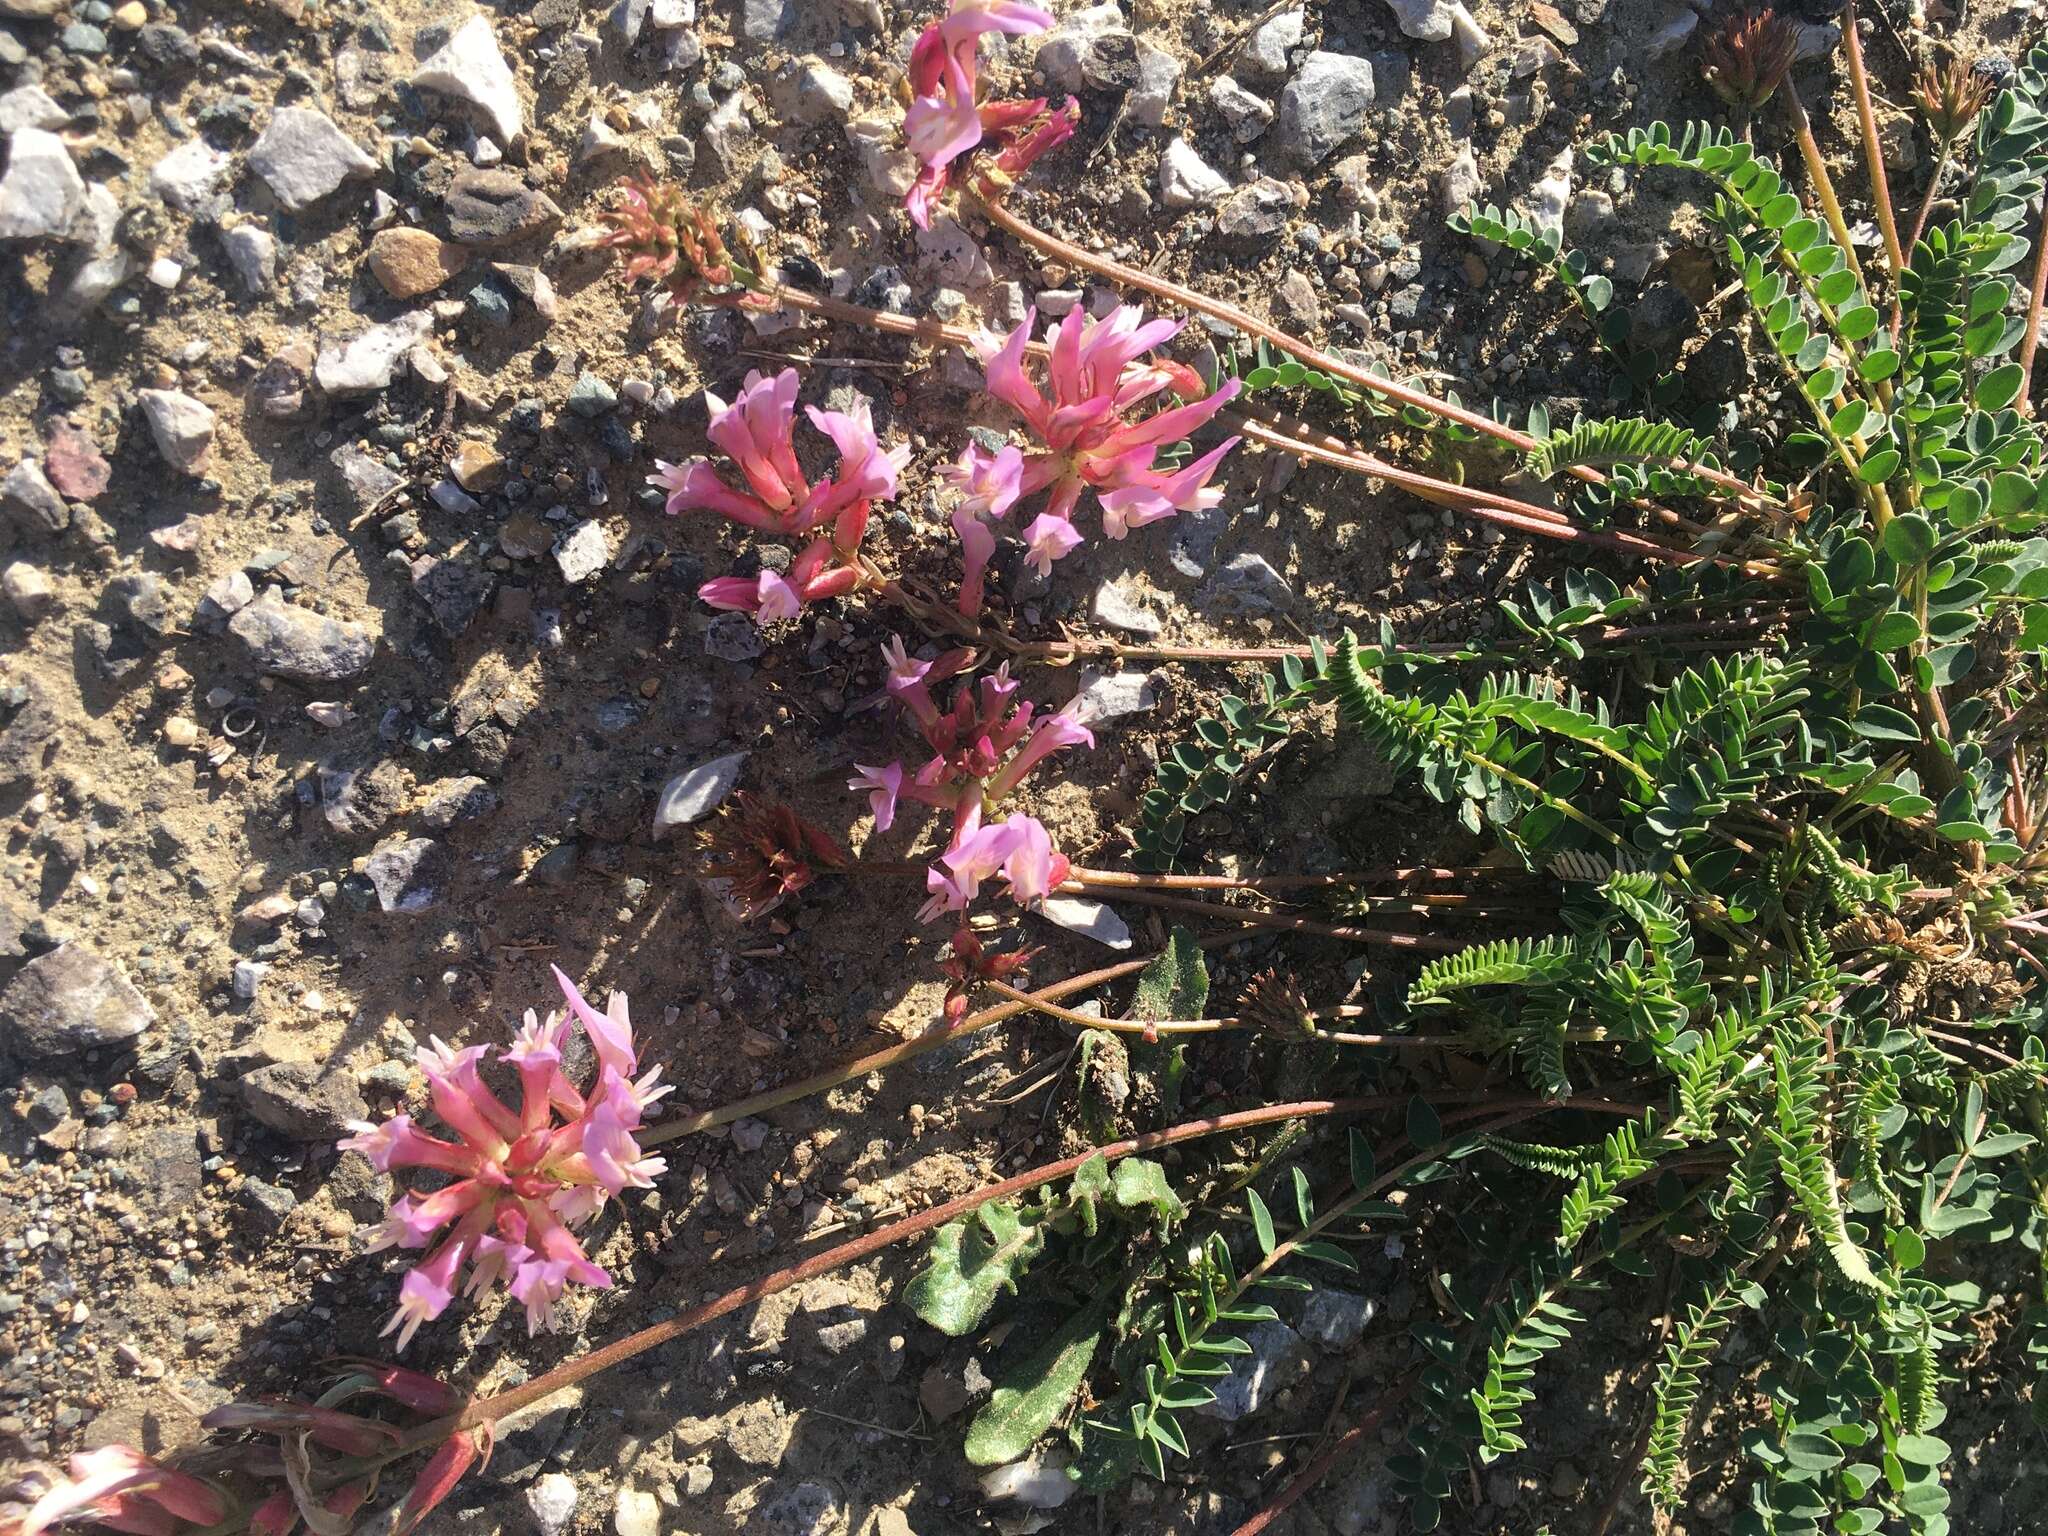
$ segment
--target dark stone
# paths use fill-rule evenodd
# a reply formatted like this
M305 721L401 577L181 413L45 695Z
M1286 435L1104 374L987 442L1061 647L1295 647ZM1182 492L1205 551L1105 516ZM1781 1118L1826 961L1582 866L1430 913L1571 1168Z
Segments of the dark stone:
M292 1192L259 1178L249 1177L244 1180L236 1193L238 1205L256 1227L265 1232L274 1233L280 1230L299 1202Z
M201 62L201 51L197 42L179 26L161 23L151 23L142 27L137 34L137 47L144 57L161 69L195 70Z
M486 249L512 244L549 228L562 218L561 209L544 194L528 186L517 174L506 170L469 168L457 173L445 198L451 238L468 247Z
M376 892L381 910L387 913L414 914L433 909L442 903L452 863L444 847L431 839L412 839L382 847L367 860L363 872Z
M415 569L413 580L414 591L427 605L440 629L452 638L463 634L489 599L496 584L495 575L479 566L456 558L421 562Z
M121 1044L142 1034L157 1019L155 1010L118 967L78 941L70 941L22 965L0 996L0 1047L18 1049L36 1057L68 1056L87 1050Z
M57 734L57 716L41 684L30 677L19 680L0 680L0 789L10 789L33 778L44 767L44 759Z
M1698 320L1698 307L1674 283L1659 282L1646 289L1630 314L1631 338L1639 346L1654 352L1667 367L1675 361L1680 347L1693 330Z
M144 1203L165 1214L191 1210L198 1203L203 1183L202 1156L193 1125L189 1123L159 1126L136 1134L128 1144L126 1159L140 1176L138 1186Z

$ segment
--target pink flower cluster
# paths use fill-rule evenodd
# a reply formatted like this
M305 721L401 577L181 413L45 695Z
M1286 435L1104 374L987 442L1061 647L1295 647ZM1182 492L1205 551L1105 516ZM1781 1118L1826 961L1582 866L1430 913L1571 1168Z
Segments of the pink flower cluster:
M453 1182L423 1197L406 1192L392 1207L370 1248L433 1249L405 1276L397 1310L384 1332L399 1331L397 1347L403 1349L421 1323L438 1317L449 1306L466 1265L469 1296L502 1281L526 1310L529 1333L555 1327L555 1308L568 1282L607 1289L611 1277L588 1257L572 1232L594 1216L608 1197L651 1184L666 1165L660 1158L643 1156L634 1136L648 1107L671 1090L657 1086L659 1068L635 1079L637 1061L624 993L612 993L605 1013L594 1010L558 968L553 974L597 1055L598 1079L589 1093L579 1092L560 1070L569 1017L552 1015L543 1023L530 1011L502 1059L516 1071L522 1103L515 1111L480 1078L490 1047L450 1048L437 1040L417 1054L437 1116L459 1139L452 1142L427 1135L403 1112L380 1125L362 1123L341 1148L363 1152L379 1171L419 1166L455 1176Z
M909 66L909 81L913 99L905 114L905 140L920 162L920 173L906 198L906 208L917 227L930 228L932 206L950 183L954 162L992 137L999 146L994 168L1005 178L1014 178L1035 159L1072 136L1079 109L1072 100L1051 113L1046 98L978 103L978 52L980 36L993 32L1021 35L1044 31L1053 24L1050 12L1018 0L951 0L948 15L926 29L914 47Z
M209 1481L157 1464L126 1445L112 1444L69 1456L67 1479L57 1482L30 1507L20 1527L9 1529L19 1536L37 1536L66 1519L82 1514L97 1525L142 1536L172 1536L183 1525L201 1529L221 1524L233 1508L232 1501Z
M935 755L913 775L899 762L880 767L860 765L848 788L868 791L878 833L892 827L900 799L906 798L953 813L953 830L947 851L927 874L929 897L919 914L923 921L964 909L978 896L982 882L1001 875L1012 898L1026 907L1040 902L1068 878L1068 861L1053 848L1049 833L1037 819L1017 812L995 820L996 809L1040 763L1064 747L1095 745L1092 733L1076 718L1073 708L1035 716L1031 702L1012 702L1017 687L1005 665L973 686L962 680L948 709L941 710L931 687L963 671L974 659L971 650L954 650L931 662L915 660L897 639L883 649L889 670L887 690L912 716Z
M810 422L836 445L841 459L833 475L813 485L804 476L794 448L795 408L800 378L792 367L771 378L752 371L737 399L729 405L707 389L704 397L710 416L706 434L740 472L749 490L736 490L704 459L676 465L661 460L648 482L667 491L666 511L671 515L695 508L712 511L739 525L780 536L815 535L794 560L787 575L765 569L756 578L724 577L705 582L698 594L710 606L752 614L759 625L795 617L803 605L852 591L862 580L857 556L874 501L892 499L910 451L907 445L885 451L879 446L865 399L847 413L806 408Z
M1084 541L1072 518L1084 493L1093 489L1101 505L1104 530L1112 540L1177 512L1212 509L1224 493L1208 481L1239 439L1233 437L1176 471L1155 468L1158 452L1209 422L1240 390L1236 379L1199 399L1206 386L1190 367L1143 358L1178 334L1182 322L1146 319L1137 306L1120 306L1099 319L1074 310L1049 333L1043 392L1024 367L1036 322L1035 309L1007 338L985 330L975 337L990 393L1018 411L1041 447L1029 454L1011 445L994 453L976 444L942 474L964 497L951 518L964 547L965 573L958 608L970 616L981 609L984 574L996 542L987 520L1001 518L1024 497L1049 490L1044 507L1024 531L1028 562L1043 574ZM1164 390L1186 401L1139 420L1130 412Z

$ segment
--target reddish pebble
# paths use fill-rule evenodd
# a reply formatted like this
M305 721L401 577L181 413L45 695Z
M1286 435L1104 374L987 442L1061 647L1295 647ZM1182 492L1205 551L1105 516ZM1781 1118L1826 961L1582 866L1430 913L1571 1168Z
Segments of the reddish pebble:
M138 1097L138 1091L134 1084L125 1081L117 1083L110 1088L107 1097L115 1104L124 1106L134 1103Z
M49 479L64 496L74 500L92 502L105 490L111 478L110 467L94 441L84 433L66 423L59 423L50 433L44 458L44 471Z

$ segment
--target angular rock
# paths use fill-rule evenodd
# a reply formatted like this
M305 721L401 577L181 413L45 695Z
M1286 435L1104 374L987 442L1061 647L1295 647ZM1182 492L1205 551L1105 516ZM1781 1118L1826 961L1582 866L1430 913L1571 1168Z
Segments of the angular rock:
M510 147L524 130L523 109L513 73L501 54L488 18L472 15L411 77L413 87L444 93L477 108L486 118L497 141Z
M443 845L433 840L421 838L402 841L380 848L368 858L362 871L377 895L381 910L386 913L414 914L432 910L442 903L452 863Z
M329 1142L347 1135L350 1122L369 1118L369 1108L348 1072L307 1062L279 1062L257 1068L243 1076L239 1083L243 1104L254 1119L292 1139L305 1142Z
M404 476L388 468L382 461L354 443L347 443L330 453L330 462L338 469L347 488L352 509L358 515L365 513L406 483Z
M490 572L470 561L452 558L438 559L427 557L415 562L413 569L413 586L416 596L426 603L438 627L452 638L464 634L495 590L496 579Z
M1114 36L1127 43L1131 36L1121 7L1112 1L1080 8L1060 18L1058 26L1043 37L1033 64L1058 90L1071 93L1084 89L1092 56L1102 40Z
M1209 94L1210 102L1229 125L1236 141L1241 144L1251 143L1259 138L1273 122L1276 110L1270 103L1247 89L1230 76L1222 75L1213 80Z
M13 561L0 572L0 587L21 621L32 625L47 615L55 602L54 589L46 573L24 561Z
M717 107L706 121L700 135L703 146L713 166L725 174L734 174L740 167L741 155L755 137L755 129L747 110L750 99L746 91L735 92Z
M277 244L275 238L266 231L253 224L242 224L227 232L223 239L223 246L245 294L255 298L269 293L275 288L277 271Z
M1182 67L1177 57L1169 51L1141 41L1136 47L1137 81L1126 97L1128 115L1141 125L1156 128L1163 126L1182 73Z
M1159 174L1162 199L1167 208L1188 208L1216 203L1229 194L1232 185L1228 178L1211 168L1185 138L1177 137L1170 142L1161 156Z
M657 803L653 825L654 835L658 840L676 827L699 821L716 809L733 790L748 753L743 751L724 755L696 766L671 778L664 787Z
M1376 1303L1366 1295L1320 1286L1304 1303L1301 1331L1304 1336L1328 1348L1341 1349L1356 1343L1376 1312Z
M375 649L376 639L365 627L328 618L283 602L274 588L233 616L228 630L247 648L251 659L265 674L306 682L339 683L359 676L368 666Z
M551 1472L540 1477L526 1489L523 1498L536 1536L565 1536L573 1521L578 1499L578 1491L574 1480L561 1472Z
M77 242L93 238L87 189L62 139L43 129L25 127L11 134L5 172L0 174L0 240L37 240L49 238Z
M548 196L530 187L515 173L501 169L468 168L456 174L444 199L451 237L462 245L476 249L493 249L515 243L552 227L562 219L562 211Z
M1156 708L1157 698L1149 675L1143 672L1129 671L1103 675L1083 673L1081 690L1074 696L1078 717L1085 724L1103 723Z
M1372 64L1360 57L1321 51L1312 52L1282 93L1276 131L1281 148L1307 167L1317 165L1362 128L1375 103Z
M394 298L410 299L432 291L462 270L469 257L464 247L442 240L426 231L407 227L392 227L379 231L370 244L366 261L377 280Z
M282 206L295 213L311 207L341 188L347 181L375 174L378 163L343 133L325 114L307 107L279 107L248 155L249 166L266 184Z
M854 86L843 73L814 58L806 61L795 80L792 115L801 123L818 124L846 116L854 101Z
M232 157L209 146L204 140L195 137L182 143L161 158L150 171L149 185L153 193L170 207L189 216L201 217L225 210L227 202L222 190L233 168Z
M60 534L70 527L71 510L36 460L25 459L0 479L0 509L6 512L10 520L26 531L42 535Z
M1216 227L1219 234L1240 240L1261 239L1273 235L1286 226L1294 207L1294 193L1286 183L1271 177L1262 178L1234 191L1218 210Z
M173 390L145 389L138 392L138 397L159 453L168 464L185 474L196 474L205 462L214 438L216 422L214 412L202 402L188 395Z
M156 1021L156 1012L117 964L107 961L81 942L69 941L23 965L0 995L0 1046L38 1057L56 1057L121 1044L140 1035Z
M1271 81L1283 80L1291 66L1291 55L1303 45L1306 29L1305 11L1294 9L1276 16L1259 27L1239 54L1239 66L1249 78Z
M1444 171L1441 182L1442 208L1447 216L1459 212L1477 200L1484 188L1484 180L1479 170L1471 143L1460 143L1455 159Z
M1232 1357L1230 1374L1210 1384L1217 1398L1196 1412L1232 1424L1254 1414L1306 1367L1306 1352L1301 1336L1283 1323L1271 1321L1254 1325L1244 1337L1252 1352Z
M70 114L36 84L26 84L0 95L0 136L11 135L25 128L56 130L68 122Z
M430 828L443 831L456 824L479 820L495 812L501 803L497 793L483 778L466 776L432 786L430 797L420 813L420 820Z
M1046 897L1039 910L1042 916L1063 929L1094 940L1113 950L1130 949L1134 942L1127 925L1110 907L1091 898L1067 896Z
M321 348L314 366L314 381L328 395L343 396L375 392L391 385L401 360L433 330L432 311L420 310L372 327L344 341L329 342Z
M611 556L611 544L603 525L594 518L580 522L565 534L555 548L554 557L564 580L572 585L580 584L604 569Z
M793 0L741 0L740 33L742 37L756 41L770 41L782 35L795 22L796 10Z
M1409 37L1424 41L1441 41L1450 37L1453 27L1452 7L1449 0L1388 0L1402 32Z

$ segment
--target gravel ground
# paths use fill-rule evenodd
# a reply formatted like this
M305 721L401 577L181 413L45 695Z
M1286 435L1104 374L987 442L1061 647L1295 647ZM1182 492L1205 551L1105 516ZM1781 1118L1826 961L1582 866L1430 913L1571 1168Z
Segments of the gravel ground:
M104 1441L175 1446L212 1403L289 1387L329 1353L374 1350L398 1271L361 1249L386 1181L331 1145L346 1120L420 1100L416 1040L486 1041L550 993L546 965L630 994L652 1055L699 1109L799 1076L930 1022L942 989L912 900L813 898L759 927L738 927L654 809L665 784L715 759L857 844L871 834L847 766L903 744L876 698L886 614L839 604L768 640L692 600L702 579L788 558L707 519L668 520L642 482L654 461L703 451L701 391L794 356L813 403L864 398L915 459L879 540L898 569L949 586L957 557L932 477L968 424L1006 425L964 360L860 332L708 312L664 330L578 235L630 170L683 180L835 291L875 306L1000 325L1107 297L969 219L916 238L898 210L895 81L926 10L872 0L545 0L484 11L387 1L0 0L0 567L0 1059L15 1065L0 1127L0 1455L11 1468ZM1080 135L1036 173L1022 207L1085 244L1207 289L1382 367L1567 417L1605 391L1600 357L1549 286L1442 229L1441 214L1470 195L1559 214L1707 403L1751 392L1754 369L1684 183L1625 188L1573 168L1569 148L1592 132L1713 111L1686 45L1694 13L1651 0L1516 4L1341 0L1277 14L1225 56L1260 4L1061 4L1055 34L984 48L999 79L1081 97ZM1193 1475L1037 1517L985 1501L956 1452L988 1346L940 1340L892 1304L903 1257L815 1282L657 1354L517 1430L436 1524L447 1530L802 1533L1223 1532L1258 1505L1342 1392L1354 1406L1405 1356L1401 1325L1435 1305L1391 1257L1372 1255L1356 1291L1260 1341L1267 1382L1241 1423L1202 1420ZM813 1236L943 1199L1061 1149L1059 1124L987 1100L1065 1037L1021 1027L674 1148L660 1189L615 1211L592 1251L631 1284L585 1301L563 1334L531 1342L495 1298L423 1332L411 1363L496 1387L800 1254ZM1017 625L1251 644L1391 620L1407 639L1463 636L1548 555L1362 482L1241 451L1231 461L1229 513L1093 545L1038 583L1006 547L991 586ZM1640 1361L1650 1318L1606 1309L1544 1399L1539 1450L1475 1483L1458 1531L1580 1530L1605 1495L1640 1383L1598 1360ZM1214 841L1249 868L1388 863L1440 847L1411 793L1355 747L1293 753ZM1035 807L1076 857L1113 865L1155 757L1240 676L1164 668ZM2044 1473L1988 1357L1964 1409L1981 1417L1956 1529L2018 1532ZM1372 1455L1289 1518L1296 1533L1404 1528ZM1731 1505L1711 1423L1686 1531L1718 1531ZM1105 962L1098 944L1032 920L1045 980ZM2033 11L1993 1L1962 41L2015 52ZM1821 63L1804 89L1844 166L1840 97ZM1901 96L1905 61L1889 18L1869 45L1882 83ZM1895 188L1917 197L1926 146L1897 131ZM1038 670L1027 693L1055 705L1090 679ZM1220 961L1240 981L1272 947L1254 940ZM1220 1090L1240 1064L1221 1051L1198 1062ZM1340 987L1349 956L1306 952ZM1183 355L1230 342L1194 326ZM1650 1528L1633 1499L1615 1529Z

